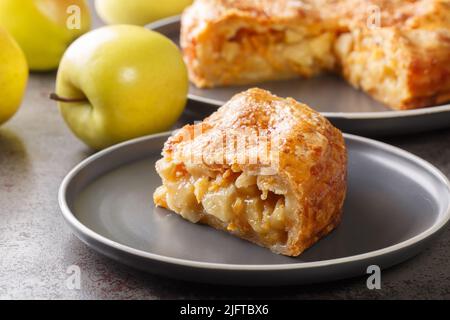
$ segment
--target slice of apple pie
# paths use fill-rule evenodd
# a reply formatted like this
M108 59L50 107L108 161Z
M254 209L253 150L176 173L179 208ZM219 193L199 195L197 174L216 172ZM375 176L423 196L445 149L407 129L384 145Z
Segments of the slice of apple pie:
M238 95L201 123L186 126L177 132L166 142L163 152L163 157L155 166L164 184L154 192L154 201L156 205L172 210L191 222L207 224L270 249L279 254L297 256L335 228L340 223L346 190L346 149L342 133L318 113L290 98L282 99L260 89L251 89Z

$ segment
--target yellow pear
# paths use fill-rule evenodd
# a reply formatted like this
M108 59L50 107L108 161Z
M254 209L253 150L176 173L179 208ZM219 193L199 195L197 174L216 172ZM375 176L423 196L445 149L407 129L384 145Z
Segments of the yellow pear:
M112 0L96 0L95 5L99 15L107 24L131 24L144 26L145 25L156 20L179 14L188 6L194 1L192 0L128 0L124 1Z
M0 0L0 26L2 26L10 32L19 44L26 56L28 63L30 69L34 71L43 71L56 69L63 54L66 49L71 42L90 29L91 19L88 5L85 0Z
M15 114L21 103L25 90L28 77L28 70L25 55L11 35L7 33L4 29L0 28L0 112L0 124L5 122Z

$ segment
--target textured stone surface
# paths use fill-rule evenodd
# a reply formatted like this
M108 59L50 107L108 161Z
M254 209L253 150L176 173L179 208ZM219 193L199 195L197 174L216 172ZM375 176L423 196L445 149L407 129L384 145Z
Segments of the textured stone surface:
M173 298L235 298L239 297L284 298L450 298L450 226L445 230L427 251L407 262L383 272L382 291L369 291L365 285L365 278L358 278L326 284L265 290L248 288L231 288L193 284L157 277L133 270L101 256L84 245L72 234L61 217L57 201L57 190L62 179L71 168L90 154L89 150L69 132L58 112L56 105L46 98L54 85L54 73L32 75L24 104L18 114L8 123L0 129L0 298L55 298L120 299L125 298L148 299ZM392 138L387 141L425 158L450 176L450 129L426 134ZM82 290L68 290L65 282L67 278L66 269L73 264L80 266L82 273ZM193 121L185 116L182 120Z
M94 299L168 299L181 298L185 299L264 298L314 299L381 298L450 298L450 225L444 231L428 250L408 262L382 272L382 290L370 291L366 288L366 278L358 278L325 284L271 289L237 288L193 284L162 278L139 272L108 259L91 250L71 234L60 213L57 201L57 190L62 179L71 168L90 154L89 150L70 133L59 114L55 103L48 100L46 95L53 90L55 73L31 75L26 97L20 112L9 122L0 128L0 298L51 299L71 299L75 298ZM450 173L450 129L431 133L392 138L385 141L401 147L426 159L438 167L449 177ZM80 266L82 275L81 290L69 290L66 285L66 269L73 264ZM186 122L194 119L184 116Z

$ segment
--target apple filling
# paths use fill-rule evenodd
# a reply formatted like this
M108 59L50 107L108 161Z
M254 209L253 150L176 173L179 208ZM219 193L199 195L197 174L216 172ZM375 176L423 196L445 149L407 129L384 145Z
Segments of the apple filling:
M178 213L186 219L194 223L203 222L212 217L217 221L216 225L231 232L236 230L243 236L249 239L257 239L268 245L284 245L288 237L288 230L292 220L293 204L287 188L280 188L280 184L275 176L261 176L253 175L237 170L228 169L224 172L209 171L208 176L198 174L195 168L187 169L183 164L174 164L162 159L157 166L164 183L154 194L156 204L170 209Z
M202 69L201 65L197 65L205 76L215 84L223 84L250 83L282 78L290 78L298 76L311 77L325 70L332 70L335 65L335 59L332 48L335 35L326 31L314 33L306 28L295 26L273 26L269 28L243 24L237 22L230 25L220 25L215 33L211 36L210 40L198 44L195 51L185 50L185 55L191 54L190 60L206 61L203 66L215 65L215 68Z
M354 87L363 89L379 100L385 103L390 104L394 107L400 107L409 94L408 90L408 59L404 55L401 45L391 38L393 36L386 32L373 35L365 35L355 32L354 34L348 33L341 35L336 43L335 48L337 54L343 65L343 73L348 80Z
M317 35L307 35L307 31L301 28L281 28L255 31L251 29L243 28L238 29L233 35L228 38L221 50L223 56L227 61L238 59L242 59L242 54L249 58L259 56L268 62L273 68L278 69L292 68L297 73L304 76L311 76L323 70L332 68L334 64L334 59L332 53L332 48L333 34L325 32Z

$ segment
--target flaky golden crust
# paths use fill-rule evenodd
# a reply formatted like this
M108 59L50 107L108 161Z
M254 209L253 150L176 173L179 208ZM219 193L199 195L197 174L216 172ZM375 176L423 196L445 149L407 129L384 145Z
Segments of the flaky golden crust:
M286 225L287 238L282 242L268 243L250 228L236 220L231 228L229 221L223 221L206 214L196 220L230 232L240 237L270 248L275 252L292 256L298 255L336 227L341 219L342 209L346 191L346 149L342 133L330 124L325 118L305 105L301 104L290 98L286 99L279 98L262 89L252 89L236 96L216 112L199 124L186 126L169 139L166 143L163 152L163 162L179 164L191 171L214 173L224 175L228 170L257 176L269 190L290 199L293 212ZM254 158L252 162L249 156L259 149L260 145L246 142L245 147L237 147L234 142L230 144L225 143L223 137L240 137L249 133L263 131L267 139L270 151L268 158ZM164 191L155 194L155 201L158 205L171 208L165 200ZM201 161L195 160L191 155L201 155ZM162 165L158 164L157 169L161 175Z
M249 0L198 0L183 14L181 40L191 79L198 87L210 87L254 83L270 80L293 78L297 76L310 77L324 71L341 72L350 83L395 109L412 109L450 102L449 44L450 22L450 0L269 0L265 1ZM351 51L343 51L338 47L343 38L352 38ZM370 52L382 50L385 61L374 59ZM407 63L395 63L399 58L406 59ZM363 75L362 69L371 70Z

